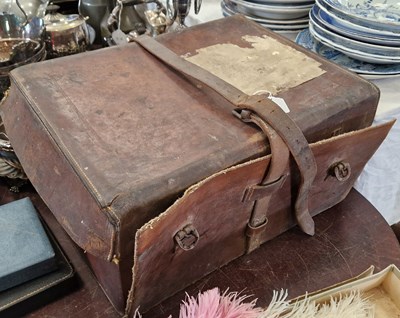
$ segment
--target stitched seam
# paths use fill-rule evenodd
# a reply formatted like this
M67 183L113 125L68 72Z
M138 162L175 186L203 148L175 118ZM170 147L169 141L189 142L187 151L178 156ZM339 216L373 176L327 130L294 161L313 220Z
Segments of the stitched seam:
M71 275L70 274L69 272L68 274L51 283L41 287L15 300L8 303L1 307L0 306L0 310L6 309L12 305L17 303L38 293L41 291L53 286L59 282L63 281L64 279ZM70 266L69 268L72 270L72 269Z

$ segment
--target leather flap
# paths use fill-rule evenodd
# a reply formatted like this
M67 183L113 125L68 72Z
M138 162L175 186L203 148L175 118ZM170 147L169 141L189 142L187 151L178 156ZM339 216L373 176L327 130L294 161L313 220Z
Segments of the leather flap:
M249 186L260 182L260 177L268 166L271 158L270 155L224 170L204 180L187 190L184 196L162 214L139 229L136 235L135 255L133 273L133 281L128 300L127 311L131 316L137 307L143 312L202 277L245 253L246 241L245 232L252 208L251 202L242 200L245 189ZM342 201L346 196L365 165L384 139L395 121L391 121L382 125L348 133L312 144L311 148L317 163L317 174L310 193L309 202L310 214L315 215ZM267 224L261 237L264 242L280 234L296 224L291 207L296 190L291 187L297 184L298 172L293 166L287 168L288 176L280 191L271 198L270 209L267 214ZM351 167L350 173L346 179L336 177L331 168L340 163L345 163ZM189 248L185 251L177 243L177 233L187 233L179 237ZM194 230L186 231L188 226L196 230L198 238Z

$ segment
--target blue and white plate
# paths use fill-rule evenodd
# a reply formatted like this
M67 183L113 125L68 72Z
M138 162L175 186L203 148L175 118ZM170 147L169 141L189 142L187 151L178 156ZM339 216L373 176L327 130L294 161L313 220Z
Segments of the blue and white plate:
M320 41L338 50L344 49L348 51L367 56L370 56L374 58L381 59L382 63L386 63L383 61L397 61L397 59L400 64L400 47L385 46L363 42L351 39L333 32L327 29L314 17L313 12L310 12L310 33Z
M380 64L395 64L400 63L399 59L392 59L383 57L378 55L368 54L361 51L350 49L344 46L339 45L323 37L318 33L314 30L313 24L309 23L309 30L311 34L315 39L323 44L339 51L355 59L369 63Z
M363 33L367 35L381 38L396 39L400 40L400 32L392 32L392 31L376 29L372 27L363 26L358 23L354 23L350 21L345 17L344 19L339 15L327 5L326 1L322 0L315 0L316 4L319 7L321 18L324 14L324 19L328 21L329 23L342 29L346 29Z
M296 43L312 51L337 64L361 75L370 78L376 78L394 76L400 76L400 64L389 64L385 65L381 64L376 64L368 63L353 59L344 54L321 43L315 40L307 28L298 34L296 38Z
M342 25L335 23L335 20L333 19L323 11L319 7L318 5L314 5L311 11L314 18L322 25L326 28L338 34L345 36L345 37L354 39L358 41L366 42L374 44L390 46L400 46L400 38L392 38L380 37L380 36L351 29L342 26Z
M365 62L377 64L396 64L400 63L400 57L388 57L380 55L375 54L365 53L364 51L346 47L347 46L340 45L322 35L315 30L314 25L310 20L309 29L312 36L318 41L351 57Z
M336 12L336 15L358 24L380 30L388 30L394 32L400 32L400 2L397 0L323 0L330 8Z

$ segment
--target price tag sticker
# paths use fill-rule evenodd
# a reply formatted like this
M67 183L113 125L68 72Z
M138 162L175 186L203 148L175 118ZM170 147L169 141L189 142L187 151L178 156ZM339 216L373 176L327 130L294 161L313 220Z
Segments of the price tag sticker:
M283 98L273 96L269 91L265 90L261 90L257 91L252 95L268 94L267 98L269 99L281 108L285 113L289 113L290 111L289 107L288 106Z
M289 113L290 111L289 107L288 106L283 98L275 97L270 94L268 97L268 99L269 99L280 107L285 113Z

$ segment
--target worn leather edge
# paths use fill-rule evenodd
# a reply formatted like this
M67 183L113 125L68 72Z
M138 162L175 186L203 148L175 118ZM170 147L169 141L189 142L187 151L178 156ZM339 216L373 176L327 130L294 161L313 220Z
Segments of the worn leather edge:
M169 211L173 209L171 205L168 209L157 217L144 224L136 233L135 243L134 264L132 272L133 275L131 288L128 295L127 303L125 313L125 317L132 317L132 316L137 308L132 308L139 305L135 303L135 292L138 287L135 278L137 274L138 239L142 233L148 230L151 230L155 221L161 220L168 215ZM359 130L350 132L337 136L322 140L318 142L311 144L311 149L322 144L327 144L332 141L345 138L354 134L362 134L363 131L369 131L378 129L382 131L382 138L381 142L383 142L396 120L392 120L376 126L369 127ZM267 158L271 158L271 154L231 167L212 175L187 189L182 197L176 200L173 206L178 205L185 200L188 196L210 180L220 175L225 174L229 171L241 168L241 167L249 165L255 162L261 161ZM351 189L351 185L343 197L337 198L335 205L343 200ZM312 215L318 214L323 211L318 211ZM329 207L326 207L327 210Z
M23 87L21 79L18 74L18 69L11 72L10 78L11 80L11 87L7 99L3 100L0 110L1 115L3 115L6 107L11 110L6 111L12 111L13 107L10 100L14 98L24 105L28 105L31 107L22 106L27 115L34 117L37 121L33 124L41 123L41 127L40 131L48 137L48 142L54 149L57 154L64 157L70 164L69 158L63 150L57 143L57 139L52 134L52 130L47 126L47 122L40 116L41 114L36 105L35 101L27 96L28 95L26 91ZM111 261L115 254L115 250L117 241L114 239L119 229L119 223L114 219L112 214L108 213L104 213L104 209L101 205L100 201L94 196L92 191L88 188L86 183L82 181L82 178L74 166L70 165L69 166L75 173L75 177L79 178L84 188L88 190L90 197L94 199L98 208L98 212L103 214L106 218L108 223L105 227L111 227L112 234L106 238L108 247L108 251L105 253L89 248L89 245L81 241L72 228L70 228L63 223L58 214L53 211L59 222L63 224L63 228L67 231L72 239L83 249L98 257ZM7 116L3 117L4 124L7 130ZM13 146L17 156L20 156L17 150L18 145ZM21 101L20 93L25 98ZM96 236L102 240L102 236L98 235ZM42 199L49 205L45 198ZM9 135L12 143L13 138ZM13 94L13 90L15 90L16 94ZM20 157L23 159L24 155Z

